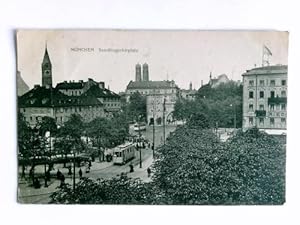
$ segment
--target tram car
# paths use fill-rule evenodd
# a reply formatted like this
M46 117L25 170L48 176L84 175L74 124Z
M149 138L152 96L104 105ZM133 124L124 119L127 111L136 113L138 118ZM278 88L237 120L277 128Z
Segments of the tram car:
M135 158L135 153L136 149L134 144L130 142L128 142L114 148L113 159L113 163L115 164L122 165L126 164L126 163L134 158Z

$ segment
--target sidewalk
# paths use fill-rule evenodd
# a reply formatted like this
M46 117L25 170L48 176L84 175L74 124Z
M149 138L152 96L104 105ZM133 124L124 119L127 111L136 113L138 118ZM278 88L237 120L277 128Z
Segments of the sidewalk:
M153 158L152 157L148 157L147 159L142 162L142 168L140 168L139 163L134 167L134 172L130 173L127 173L127 176L133 178L139 178L144 182L149 182L151 181L151 177L148 177L147 169L151 166L153 162Z

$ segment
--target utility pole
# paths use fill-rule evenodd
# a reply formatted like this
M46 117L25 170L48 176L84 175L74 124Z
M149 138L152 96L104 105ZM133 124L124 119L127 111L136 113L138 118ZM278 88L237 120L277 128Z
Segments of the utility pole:
M236 122L237 122L236 119L237 119L236 116L237 118L236 113L236 106L234 103L234 126L235 130L237 127Z
M75 149L73 149L73 192L75 192L75 158L76 160L75 155Z
M165 114L166 106L165 108L166 99L164 95L163 106L163 142L165 146Z
M142 163L141 148L141 137L140 122L140 115L139 114L138 119L137 123L138 121L139 136L139 140L137 144L137 145L139 149L140 163L140 168L142 168Z
M155 151L154 153L155 149L155 93L153 96L153 110L152 108L153 116L153 125L152 123L153 127L153 143L152 147L153 153L153 160L155 157Z

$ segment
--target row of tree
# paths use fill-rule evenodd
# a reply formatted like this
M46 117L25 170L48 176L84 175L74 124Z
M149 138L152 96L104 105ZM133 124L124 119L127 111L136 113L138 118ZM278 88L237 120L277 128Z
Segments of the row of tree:
M51 117L43 117L41 121L37 123L34 127L30 127L20 112L18 120L18 130L19 164L23 167L22 176L24 176L26 166L31 165L30 171L34 171L34 167L38 164L44 163L50 169L53 164L53 160L54 156L61 155L65 156L65 160L62 160L65 164L68 160L68 155L74 153L80 153L84 152L93 156L97 154L104 159L103 149L110 148L123 143L126 137L128 137L129 131L128 123L126 121L122 113L116 115L112 118L96 118L92 121L88 123L84 122L80 115L76 114L72 114L69 119L61 127L57 126L56 121ZM97 150L96 154L91 146L90 141Z
M210 122L211 126L216 127L232 127L236 126L237 128L242 127L242 86L233 81L229 81L231 82L221 84L216 87L212 88L209 84L203 86L197 91L195 101L190 101L183 99L179 99L175 104L174 111L174 115L175 119L179 120L183 120L187 121L192 115L200 113L204 114Z
M204 114L197 114L190 118L184 126L179 127L169 136L165 145L157 150L157 157L152 169L154 173L152 181L144 184L141 180L128 178L124 175L107 180L97 180L85 179L77 184L75 191L67 185L52 195L52 203L91 204L215 204L282 204L285 200L285 148L277 139L255 129L249 130L245 132L239 131L225 143L220 142L216 135L211 131L209 121Z

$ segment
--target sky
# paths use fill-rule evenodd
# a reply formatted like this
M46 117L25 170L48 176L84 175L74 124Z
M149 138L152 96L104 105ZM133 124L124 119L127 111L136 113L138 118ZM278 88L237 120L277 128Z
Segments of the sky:
M31 30L19 30L17 34L17 69L26 83L32 88L36 84L41 84L41 66L46 46L52 63L52 77L54 85L59 82L74 80L85 80L91 78L97 81L104 81L106 86L116 93L125 90L129 81L135 79L135 65L145 63L149 64L149 80L173 80L180 88L187 89L191 81L194 88L199 89L202 81L205 85L209 80L210 71L214 78L221 74L226 74L231 80L242 80L242 73L257 66L261 66L262 60L263 46L266 45L272 52L269 64L288 64L288 33L276 31L224 31L170 30L166 31L160 30Z

